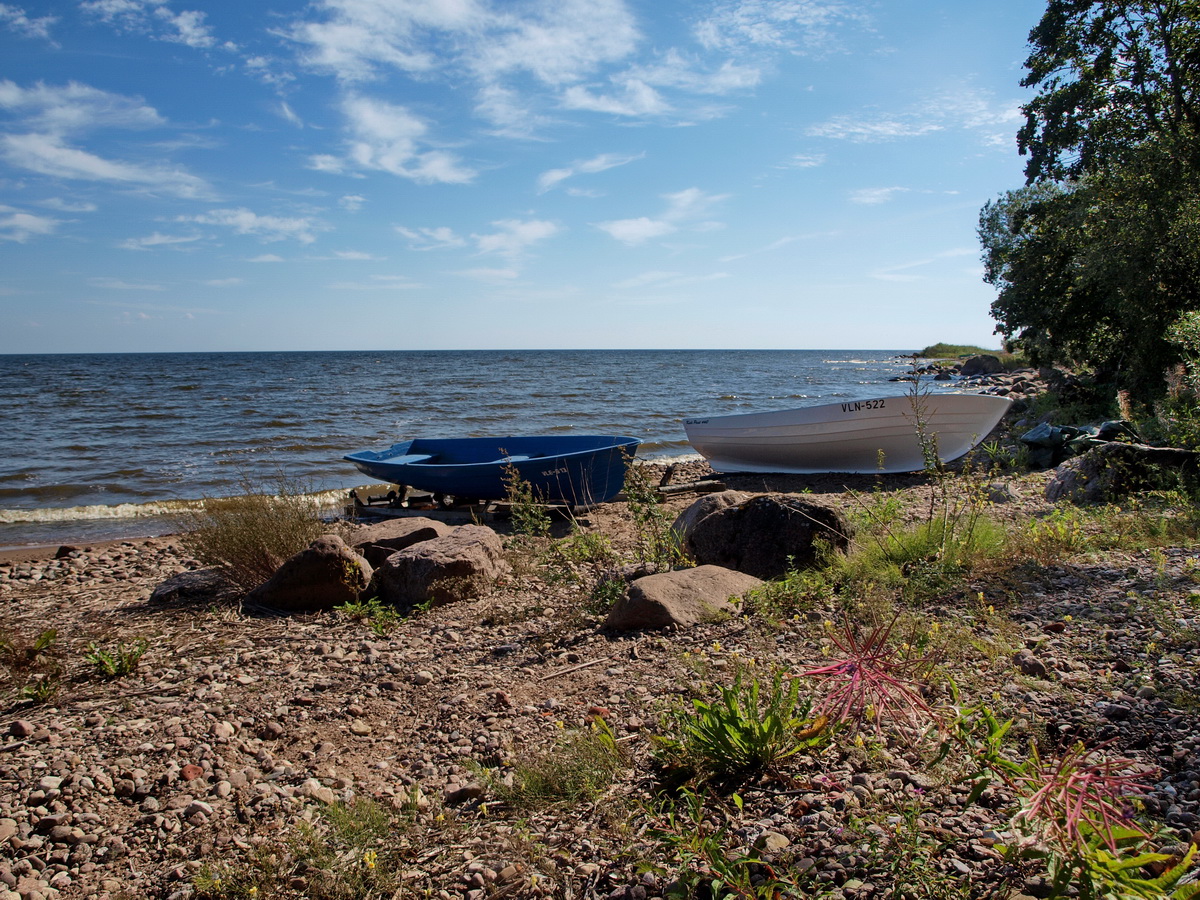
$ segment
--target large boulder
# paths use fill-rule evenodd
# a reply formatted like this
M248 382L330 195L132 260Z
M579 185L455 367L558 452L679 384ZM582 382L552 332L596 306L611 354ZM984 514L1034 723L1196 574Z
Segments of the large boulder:
M685 627L722 620L736 612L738 608L730 601L764 582L758 578L717 566L707 565L692 569L680 570L646 576L633 582L624 597L616 603L607 618L605 627L620 631Z
M1200 454L1182 449L1153 447L1148 445L1115 441L1097 446L1082 455L1069 459L1058 466L1046 487L1044 497L1051 502L1065 500L1081 505L1107 503L1137 491L1151 489L1162 484L1164 472L1177 472L1194 479L1200 469Z
M680 532L684 550L699 565L714 565L736 570L766 580L784 576L791 568L800 569L818 565L826 548L846 550L852 530L848 521L838 510L789 494L768 494L755 496L709 512Z
M416 544L391 554L377 569L370 589L384 602L403 607L431 602L438 604L453 602L476 594L482 587L507 573L510 568L503 558L503 546L499 535L489 527L478 525L463 525L442 536Z
M312 542L309 547L287 560L268 581L247 595L245 603L288 611L309 611L330 609L358 599L370 582L373 574L371 565L336 535L325 535Z
M374 567L380 567L391 554L419 543L447 535L454 530L454 526L424 517L400 517L373 524L361 530L355 537L354 548Z
M755 495L744 492L727 490L702 496L680 513L672 525L672 529L682 544L686 544L687 539L699 522L711 515L727 508L746 502Z
M979 354L964 361L959 371L960 376L969 377L983 375L994 375L1004 371L1004 367L999 358L991 354Z

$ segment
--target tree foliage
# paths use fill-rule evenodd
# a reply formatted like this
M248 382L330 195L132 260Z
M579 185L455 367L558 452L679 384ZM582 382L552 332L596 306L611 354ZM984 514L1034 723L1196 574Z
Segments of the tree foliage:
M1031 33L1024 85L1039 92L1024 108L1027 120L1018 135L1019 148L1027 156L1027 186L987 204L981 212L979 232L984 251L985 279L999 289L992 310L1000 332L1038 363L1067 362L1093 367L1100 378L1148 397L1162 392L1164 370L1176 361L1177 347L1166 340L1169 327L1182 314L1200 305L1200 0L1049 0L1045 15Z

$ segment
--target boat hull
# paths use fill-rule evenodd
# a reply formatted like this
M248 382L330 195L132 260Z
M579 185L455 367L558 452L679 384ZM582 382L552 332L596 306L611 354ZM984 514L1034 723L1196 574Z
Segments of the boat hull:
M1010 399L989 395L949 393L895 396L760 413L690 418L683 421L688 440L718 473L746 472L812 474L831 472L860 473L897 473L923 470L926 463L918 433L921 428L933 441L939 460L946 462L962 456L979 443L996 426L1011 404Z
M383 451L360 451L344 456L365 474L380 480L446 496L483 500L499 500L508 497L508 483L513 472L530 487L535 498L541 502L583 505L608 501L618 494L624 485L626 466L639 447L639 439L623 436L519 436L474 438L418 439L401 442Z

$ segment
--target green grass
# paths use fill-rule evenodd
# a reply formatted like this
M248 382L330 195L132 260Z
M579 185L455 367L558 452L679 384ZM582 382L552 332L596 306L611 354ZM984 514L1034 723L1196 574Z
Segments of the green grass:
M1004 355L1002 351L986 349L972 345L958 345L939 342L918 351L917 356L928 359L943 359L986 354L998 356Z

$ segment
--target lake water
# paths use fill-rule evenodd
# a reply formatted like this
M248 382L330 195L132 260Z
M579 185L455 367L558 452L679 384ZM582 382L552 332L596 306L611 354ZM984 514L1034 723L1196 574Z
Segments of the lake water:
M888 380L911 370L911 360L892 350L704 351L441 351L23 355L0 356L2 458L0 462L0 548L151 535L174 530L170 512L186 501L238 493L241 484L276 485L280 473L309 490L344 493L365 480L341 455L417 436L616 433L641 438L641 458L676 458L691 455L680 420L688 416L766 410L906 392L907 384Z

